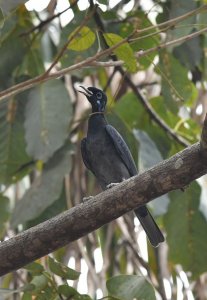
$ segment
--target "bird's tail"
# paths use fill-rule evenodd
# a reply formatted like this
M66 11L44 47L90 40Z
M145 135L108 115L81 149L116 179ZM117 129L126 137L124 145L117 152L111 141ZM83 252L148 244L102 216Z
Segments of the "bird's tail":
M164 237L161 231L150 213L146 206L142 206L142 207L135 209L134 211L142 226L152 246L157 247L160 243L164 241Z

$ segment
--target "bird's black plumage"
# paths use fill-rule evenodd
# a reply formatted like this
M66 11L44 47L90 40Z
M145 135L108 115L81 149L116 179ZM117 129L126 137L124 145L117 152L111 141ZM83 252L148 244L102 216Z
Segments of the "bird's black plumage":
M137 169L129 149L124 140L114 127L108 124L104 116L105 107L107 102L107 97L102 91L94 87L84 88L86 87L80 87L84 90L79 92L83 93L86 96L92 107L92 113L89 119L87 137L82 140L81 145L81 150L84 163L89 170L91 170L97 179L102 189L105 190L110 183L118 183L137 174ZM136 209L135 213L143 227L147 235L149 240L154 247L158 246L165 239L146 206L141 207Z

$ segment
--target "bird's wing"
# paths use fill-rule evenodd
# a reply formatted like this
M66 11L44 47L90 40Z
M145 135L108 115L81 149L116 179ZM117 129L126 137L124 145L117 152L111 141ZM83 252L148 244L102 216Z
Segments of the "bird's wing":
M84 163L86 167L90 170L91 170L90 162L88 158L88 155L86 145L86 138L83 138L81 142L81 152L83 160Z
M133 176L137 174L137 169L134 161L130 151L127 145L122 137L114 127L110 125L106 125L106 130L110 137L119 155L126 166L131 176Z

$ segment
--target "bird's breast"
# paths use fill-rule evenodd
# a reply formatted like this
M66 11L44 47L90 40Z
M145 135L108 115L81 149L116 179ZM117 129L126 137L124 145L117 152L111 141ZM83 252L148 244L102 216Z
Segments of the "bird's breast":
M108 184L113 183L121 182L121 181L130 177L128 170L125 165L115 147L111 139L106 132L103 131L102 133L96 134L87 138L87 149L88 157L91 166L91 170L95 175L101 186L104 190Z

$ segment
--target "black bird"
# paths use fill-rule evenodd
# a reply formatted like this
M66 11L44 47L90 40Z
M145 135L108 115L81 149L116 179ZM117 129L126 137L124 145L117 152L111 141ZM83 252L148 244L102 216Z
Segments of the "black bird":
M114 127L108 124L104 116L105 106L106 108L107 98L104 92L98 88L92 87L87 88L80 86L84 90L78 91L85 95L92 107L92 113L90 116L88 123L88 128L87 137L82 140L81 147L82 156L85 166L94 174L103 190L107 189L112 183L118 183L135 175L138 173L133 159L129 149L124 140ZM134 210L135 213L143 227L151 244L156 248L164 239L163 235L158 227L146 206L142 206Z

